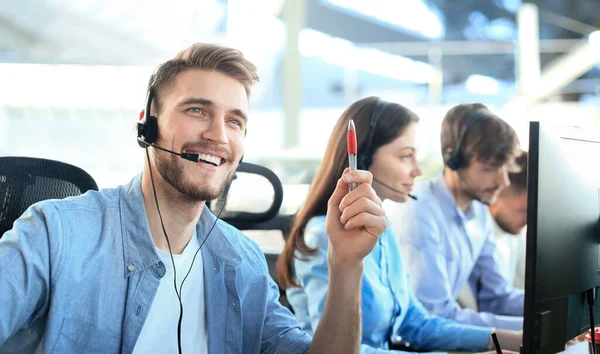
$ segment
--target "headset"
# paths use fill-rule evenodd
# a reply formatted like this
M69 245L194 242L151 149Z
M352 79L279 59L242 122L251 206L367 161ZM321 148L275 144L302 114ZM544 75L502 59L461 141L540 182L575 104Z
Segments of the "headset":
M140 112L140 120L137 124L137 137L138 145L143 148L147 146L152 146L157 139L158 131L158 125L156 116L150 114L151 105L153 98L154 94L153 83L147 93L145 105L145 110L142 112Z
M151 115L150 112L152 102L154 94L152 84L147 94L145 107L144 111L140 113L140 118L142 118L137 124L137 142L140 147L145 148L150 146L163 151L179 156L184 159L195 162L199 162L199 154L193 153L188 153L184 152L180 153L161 147L155 144L158 136L158 124L156 116Z
M458 139L456 144L452 151L449 153L444 152L444 160L447 167L451 170L456 171L460 179L467 185L469 189L468 193L471 198L476 200L489 207L490 202L482 199L468 181L462 175L459 170L468 166L468 161L463 152L463 146L465 143L469 130L476 124L485 118L486 118L489 113L488 109L478 109L470 113L466 121L460 130Z
M463 147L465 143L467 134L472 127L480 121L484 119L489 113L486 109L477 109L471 113L464 124L461 128L459 133L459 137L455 146L453 150L449 153L445 153L444 159L447 167L454 171L456 171L468 165L468 161L465 157L462 151Z
M384 100L378 99L377 100L370 119L369 129L366 140L363 146L361 154L359 152L357 167L362 170L367 170L372 163L373 157L373 138L377 123L381 115L387 104ZM399 194L405 195L414 200L418 199L416 196L393 188L373 176L373 180L390 190Z
M183 314L182 289L184 283L190 273L197 255L210 235L220 217L221 213L225 206L224 202L222 206L206 236L202 241L192 260L190 267L181 284L178 291L176 269L169 239L164 224L160 210L149 156L148 147L152 147L181 157L182 158L196 163L200 162L199 154L193 153L179 153L159 146L155 144L158 136L158 124L157 117L150 114L151 106L154 94L154 87L155 73L152 77L153 80L147 93L145 106L145 110L140 113L140 120L137 124L137 139L138 145L146 150L146 155L149 167L150 176L157 210L165 238L168 246L174 273L174 284L175 292L179 302L180 309L177 333L178 353L182 354L181 339L181 330ZM226 188L229 188L231 184L236 178L235 171ZM242 162L243 155L238 164Z
M368 134L361 152L358 157L358 161L357 165L358 169L365 170L369 168L372 163L373 156L372 145L373 138L377 123L380 117L382 112L386 105L386 102L380 99L377 99L370 120Z

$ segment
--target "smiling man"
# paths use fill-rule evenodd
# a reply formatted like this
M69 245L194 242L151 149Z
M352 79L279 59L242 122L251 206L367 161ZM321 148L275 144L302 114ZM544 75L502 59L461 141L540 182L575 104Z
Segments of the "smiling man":
M441 133L441 145L444 164L443 175L417 185L415 192L419 202L411 203L399 223L400 227L399 240L411 278L411 286L428 310L440 316L469 324L482 325L507 329L522 329L523 301L523 292L512 287L502 275L494 255L496 248L494 237L494 223L487 206L501 189L509 185L508 172L518 169L514 160L520 153L516 133L507 123L493 114L483 104L462 104L451 109L443 119ZM476 305L480 312L461 307L456 300L464 286L470 287L476 298Z
M229 183L243 155L251 87L258 80L255 67L237 50L211 44L195 44L160 66L150 80L146 107L138 124L138 142L144 149L144 171L125 185L63 200L44 201L29 208L0 241L0 352L123 353L358 353L361 335L360 294L364 258L373 248L387 224L380 201L371 187L371 174L366 171L353 171L341 176L328 204L327 223L330 247L330 291L320 327L312 338L301 331L295 317L278 302L279 291L268 272L264 256L257 245L233 227L221 221L206 208L205 202L219 196ZM361 186L349 193L348 182Z

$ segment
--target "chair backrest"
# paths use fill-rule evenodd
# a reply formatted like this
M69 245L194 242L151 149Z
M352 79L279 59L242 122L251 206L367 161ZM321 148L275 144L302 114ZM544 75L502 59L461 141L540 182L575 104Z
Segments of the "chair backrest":
M239 229L247 229L261 223L266 222L277 216L283 200L283 187L281 182L275 173L266 167L246 162L242 162L237 169L233 183L231 183L220 197L209 205L212 211L217 213L223 208L220 218ZM255 199L257 195L260 195L259 201Z
M85 171L72 165L62 162L39 158L23 157L0 157L0 238L7 231L11 229L15 220L20 217L29 206L40 201L50 199L60 199L70 196L76 196L84 193L89 190L98 190L98 186L92 177Z

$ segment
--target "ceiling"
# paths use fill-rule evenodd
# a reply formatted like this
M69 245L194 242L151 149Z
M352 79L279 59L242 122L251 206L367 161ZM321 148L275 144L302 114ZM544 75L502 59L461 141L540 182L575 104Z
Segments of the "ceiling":
M521 3L521 0L495 0L491 1L469 0L454 1L450 0L429 0L425 3L438 14L445 29L445 35L439 40L450 41L504 41L513 42L517 40L516 10ZM308 7L307 26L346 38L356 43L417 42L437 42L411 32L399 27L395 29L378 23L367 16L341 11L323 1L309 1ZM544 0L533 2L539 7L540 27L540 36L541 40L554 39L567 39L580 40L588 33L600 27L600 0ZM459 55L443 56L442 60L446 82L462 82L470 75L475 73L494 77L501 80L513 81L515 69L514 54L474 55ZM541 58L542 67L564 53L542 53ZM428 60L426 55L409 55L408 56L424 61ZM585 77L600 77L600 72L596 69ZM380 46L393 51L394 46ZM406 55L400 48L396 53Z
M223 40L227 25L227 0L179 0L176 5L159 0L117 2L105 0L92 0L81 2L74 0L4 0L0 13L0 62L101 64L116 65L148 65L163 60L193 41ZM517 38L515 19L520 0L422 0L428 9L436 16L443 27L443 36L437 40L388 21L408 15L402 7L396 6L388 13L387 22L335 5L342 0L306 0L305 26L332 36L343 38L365 47L398 42L423 43L443 41L504 41L510 46ZM545 0L535 2L540 10L540 39L568 39L579 40L600 25L600 0ZM446 84L462 83L472 74L491 76L499 80L513 82L515 69L514 53L483 55L446 55L441 58ZM427 62L429 58L423 53L408 53L383 45L391 52ZM541 57L542 67L563 53L543 53ZM269 68L282 69L280 53L269 63ZM594 69L584 75L584 79L600 79L600 70ZM323 82L324 87L334 91L340 82ZM370 85L377 85L377 78L368 80ZM252 25L254 14L248 14L248 19ZM383 86L389 85L389 80L381 79ZM582 84L581 92L591 89ZM402 0L416 4L421 0ZM271 78L265 81L277 81Z

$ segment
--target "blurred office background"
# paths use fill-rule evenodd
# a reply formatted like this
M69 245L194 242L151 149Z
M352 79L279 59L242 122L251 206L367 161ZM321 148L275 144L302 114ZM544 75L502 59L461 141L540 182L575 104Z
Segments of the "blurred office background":
M283 213L294 213L302 202L323 153L332 126L344 108L359 98L374 95L408 106L421 116L419 156L427 178L440 172L442 164L439 149L440 120L451 106L465 102L483 102L516 128L523 146L527 148L529 120L551 120L567 124L597 124L600 120L600 2L596 0L542 0L531 2L516 0L253 0L125 0L0 0L0 155L34 156L64 161L79 166L91 174L101 188L123 184L142 169L143 151L137 146L133 128L144 102L148 78L156 66L195 41L226 43L243 51L258 66L261 79L252 96L245 159L272 168L284 183ZM244 207L261 202L248 194Z

